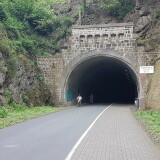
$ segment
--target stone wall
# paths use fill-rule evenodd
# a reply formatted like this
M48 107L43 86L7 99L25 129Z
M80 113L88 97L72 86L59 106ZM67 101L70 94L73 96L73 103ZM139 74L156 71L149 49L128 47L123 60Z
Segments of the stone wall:
M144 62L136 51L137 49L135 40L133 34L133 23L118 23L120 24L114 23L116 24L95 25L77 26L73 26L72 31L72 35L69 39L67 49L63 49L61 53L56 54L55 56L49 57L37 57L38 64L45 78L45 81L49 87L52 93L54 100L55 104L66 104L66 86L68 78L71 73L76 66L88 58L91 58L97 56L105 56L112 57L118 59L124 63L135 73L139 90L139 98L143 98L145 95L144 89L146 85L146 77L144 80L145 75L139 75L139 66L145 63Z
M133 38L133 23L121 23L117 24L112 24L98 25L92 26L94 25L82 26L73 26L72 30L71 45L71 49L76 53L80 51L100 50L103 49L110 49L117 50L121 52L133 52L136 44L134 39Z

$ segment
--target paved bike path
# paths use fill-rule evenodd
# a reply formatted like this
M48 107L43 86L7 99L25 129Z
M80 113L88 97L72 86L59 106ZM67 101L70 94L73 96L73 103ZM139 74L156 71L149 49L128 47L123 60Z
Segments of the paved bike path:
M132 115L131 111L127 105L113 105L107 109L100 117L82 141L70 159L71 160L160 160L160 152L158 148L153 144L148 136Z

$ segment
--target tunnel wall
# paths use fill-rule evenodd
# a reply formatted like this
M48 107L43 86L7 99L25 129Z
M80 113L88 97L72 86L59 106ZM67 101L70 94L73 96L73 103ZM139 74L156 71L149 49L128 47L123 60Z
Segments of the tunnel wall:
M66 91L67 93L67 89L68 81L69 77L76 67L79 65L83 62L93 58L100 57L108 57L113 58L125 64L129 69L133 71L135 79L136 79L138 95L138 97L142 97L143 96L141 90L142 92L142 88L138 73L136 68L136 64L134 63L133 59L127 59L129 58L123 57L126 55L120 54L116 51L108 50L110 51L107 51L99 53L93 52L87 55L86 53L75 58L66 66L63 74L65 78L63 80L61 83L64 84L63 90L64 100L65 101L64 103L72 104L72 102L74 103L74 101L69 101L71 102L66 102L65 95ZM132 60L132 62L130 61Z
M133 37L133 23L122 23L118 24L117 23L113 24L100 25L84 26L74 26L72 29L72 35L69 39L67 44L62 51L62 52L50 57L41 56L37 58L38 65L45 79L45 82L50 89L52 94L52 96L56 105L66 105L71 102L66 101L66 90L69 76L73 72L75 67L76 67L84 61L91 58L100 56L111 57L119 60L128 66L134 73L137 80L138 94L139 99L145 97L145 86L147 82L146 74L141 75L137 72L139 72L139 66L143 64L137 59L136 47L135 39Z
M68 80L69 77L73 70L84 61L88 60L89 59L102 56L107 57L111 57L116 59L120 61L126 65L132 70L135 75L135 76L137 83L138 93L138 97L143 100L143 99L145 95L145 87L147 83L147 78L145 74L142 75L138 73L139 71L139 67L136 60L133 56L118 52L118 51L107 49L109 50L104 50L100 52L95 51L83 52L80 54L71 58L68 58L68 56L64 57L58 57L52 56L54 57L38 57L38 60L39 66L43 72L43 74L45 78L45 83L47 84L51 91L54 101L56 105L69 105L74 103L74 101L67 101L66 98L66 91Z

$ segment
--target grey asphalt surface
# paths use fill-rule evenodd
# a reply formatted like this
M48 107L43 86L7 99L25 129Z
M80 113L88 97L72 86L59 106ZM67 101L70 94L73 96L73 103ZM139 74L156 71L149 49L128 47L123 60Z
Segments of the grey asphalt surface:
M0 160L64 160L72 148L81 136L90 125L95 119L108 105L98 105L89 106L75 107L52 114L38 118L22 123L2 129L0 129Z

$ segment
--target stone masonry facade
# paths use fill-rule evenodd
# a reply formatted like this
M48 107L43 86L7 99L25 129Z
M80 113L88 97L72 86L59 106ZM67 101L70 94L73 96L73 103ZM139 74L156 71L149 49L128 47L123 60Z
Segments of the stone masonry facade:
M144 89L146 82L146 75L140 76L139 73L139 67L142 63L137 57L136 46L136 42L133 35L133 23L113 23L115 24L92 25L88 25L72 26L72 35L70 36L69 41L62 51L53 56L41 56L37 57L38 65L42 72L45 79L45 83L47 84L50 89L56 105L67 105L66 97L66 93L67 81L69 76L75 67L85 60L89 58L101 56L112 57L118 59L128 65L131 70L135 73L139 90L139 98L143 98L145 96ZM145 83L140 82L142 78Z
M129 23L125 24L112 24L104 25L86 26L74 26L72 29L71 48L75 53L83 51L90 51L97 50L97 51L108 48L110 49L117 50L124 53L125 52L133 52L136 44L134 39L133 38L133 23Z

